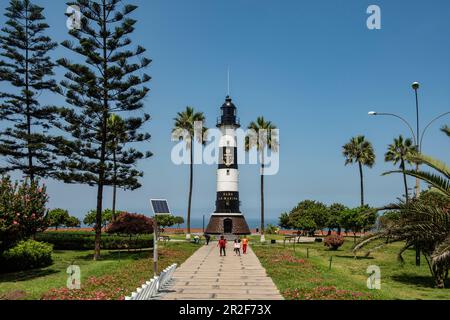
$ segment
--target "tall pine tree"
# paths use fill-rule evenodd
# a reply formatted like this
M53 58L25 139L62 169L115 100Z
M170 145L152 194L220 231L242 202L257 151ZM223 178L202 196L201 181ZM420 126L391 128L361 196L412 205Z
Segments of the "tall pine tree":
M38 99L43 91L57 91L56 83L52 78L54 65L48 54L58 45L43 33L50 27L44 22L43 8L33 4L28 0L11 0L5 14L7 20L0 34L0 82L9 83L9 91L5 85L0 92L0 119L4 124L5 129L0 131L0 154L6 157L6 166L0 169L0 173L19 170L32 180L37 176L47 176L53 168L55 157L47 134L55 114L55 108L41 106Z
M133 32L137 21L130 18L130 14L138 8L133 5L124 5L122 0L78 0L66 4L80 8L82 18L79 29L70 30L69 33L76 41L63 41L63 46L83 57L84 63L71 62L67 59L59 59L57 63L66 69L65 80L61 82L66 100L73 107L61 110L62 117L65 121L60 128L71 134L72 138L60 145L60 152L66 158L62 162L57 178L69 183L81 183L97 187L97 201L95 249L94 260L100 259L100 246L102 219L102 207L104 187L112 184L113 176L113 154L108 147L112 141L112 136L109 132L108 121L112 113L120 114L125 124L128 144L147 140L151 137L146 133L141 132L142 126L150 119L149 115L143 113L144 106L143 101L150 90L145 85L151 78L143 71L152 61L142 56L146 51L141 45L134 49L129 48L132 42L129 37ZM149 155L130 148L124 157L116 158L116 164L127 172L122 172L129 180L143 175L133 167L141 159ZM135 116L127 115L131 113Z

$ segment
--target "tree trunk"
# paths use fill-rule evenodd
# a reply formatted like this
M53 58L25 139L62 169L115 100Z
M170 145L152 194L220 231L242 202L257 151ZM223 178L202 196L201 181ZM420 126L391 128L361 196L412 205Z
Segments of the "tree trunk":
M264 151L262 149L261 158L261 171L260 181L261 205L261 232L260 230L261 237L261 241L265 241L264 234L265 229L264 212L264 165L264 157L263 153Z
M363 174L363 170L361 162L358 162L359 168L360 178L360 182L361 200L361 207L365 206L364 205L364 187Z
M445 287L445 274L446 272L444 268L443 267L434 265L433 267L434 271L435 287L439 289L444 289Z
M29 28L28 23L28 5L26 5L26 13L25 32L26 38L25 43L26 41L25 56L25 87L26 112L27 134L27 140L28 174L31 182L35 181L34 180L33 159L31 143L31 124L30 105L29 80L29 61L28 63L29 57L28 36L28 32Z
M116 156L116 152L114 149L113 156L114 169L113 186L113 194L112 213L112 221L114 222L116 218L116 206L117 188L117 165Z
M190 223L191 217L192 194L193 190L193 144L191 139L190 154L190 175L189 194L188 204L187 221L187 233L186 238L190 240L191 227Z
M100 259L101 243L102 221L102 205L104 184L105 168L106 147L107 133L108 105L108 95L107 67L107 58L106 19L106 2L103 0L102 8L103 12L103 18L101 22L103 27L103 72L104 76L103 85L103 105L101 141L101 150L99 166L99 175L97 195L97 210L96 214L95 237L95 247L94 260Z
M409 195L407 181L407 177L405 171L405 163L403 159L401 161L401 168L403 175L404 185L405 191L406 203L410 202L409 201Z

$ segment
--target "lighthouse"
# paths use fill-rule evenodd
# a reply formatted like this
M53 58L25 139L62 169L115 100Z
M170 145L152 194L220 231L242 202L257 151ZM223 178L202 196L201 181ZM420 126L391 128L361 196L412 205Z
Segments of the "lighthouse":
M221 115L217 121L217 126L221 131L221 138L219 142L219 157L217 175L217 187L216 208L215 212L211 215L210 221L206 229L205 233L211 235L246 235L250 234L250 230L244 216L240 210L238 157L236 131L240 126L239 119L237 116L237 109L231 98L227 96L225 102L221 108Z

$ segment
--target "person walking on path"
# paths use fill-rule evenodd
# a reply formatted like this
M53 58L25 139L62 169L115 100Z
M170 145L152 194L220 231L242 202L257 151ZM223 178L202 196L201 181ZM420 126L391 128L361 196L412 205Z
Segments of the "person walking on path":
M206 245L210 245L209 244L211 238L209 234L205 234L204 236L206 241Z
M221 236L220 241L219 239L218 245L220 249L220 255L221 257L223 253L223 256L226 256L226 244L227 242L225 238L223 237L225 236Z
M246 254L247 253L247 249L248 243L249 241L247 237L245 236L243 240L242 238L242 242L243 254Z
M239 239L235 239L234 244L234 249L235 255L239 255L240 257L241 253L240 255L240 250L241 246L240 241Z

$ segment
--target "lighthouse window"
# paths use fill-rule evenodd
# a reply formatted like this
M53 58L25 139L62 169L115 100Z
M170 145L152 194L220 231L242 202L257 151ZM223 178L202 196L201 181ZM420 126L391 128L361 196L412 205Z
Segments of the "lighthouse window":
M230 170L227 170L227 176L231 175L230 174Z

